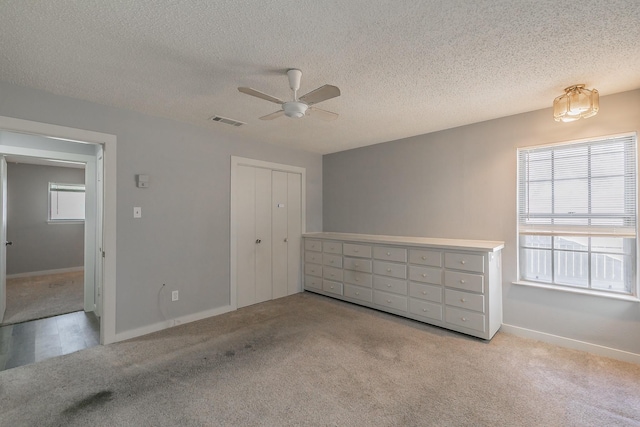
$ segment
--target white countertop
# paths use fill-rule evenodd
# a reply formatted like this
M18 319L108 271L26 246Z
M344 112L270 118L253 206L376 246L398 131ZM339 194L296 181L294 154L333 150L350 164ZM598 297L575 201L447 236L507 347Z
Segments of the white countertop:
M500 241L469 240L463 239L428 238L422 237L393 236L360 234L350 233L323 232L317 232L313 233L305 233L302 237L327 239L345 241L371 243L394 244L419 247L433 247L462 250L472 250L490 252L498 251L504 248L504 242Z

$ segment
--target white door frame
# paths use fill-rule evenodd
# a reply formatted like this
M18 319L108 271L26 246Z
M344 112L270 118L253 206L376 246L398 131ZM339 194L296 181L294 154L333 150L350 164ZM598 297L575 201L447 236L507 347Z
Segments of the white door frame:
M116 308L115 304L116 282L116 162L116 151L117 139L115 135L19 119L8 117L0 116L0 131L14 132L59 139L72 142L96 144L103 146L104 168L104 190L103 213L103 246L101 254L96 247L95 259L99 263L99 256L103 257L103 272L100 338L101 344L108 344L116 341ZM51 157L51 153L43 150L31 150L33 157Z
M237 267L237 229L238 225L237 220L237 170L239 166L249 166L279 171L301 174L301 231L303 235L306 231L306 169L301 167L275 163L252 159L235 156L231 156L231 176L230 207L230 305L233 310L237 309L237 279L236 275Z

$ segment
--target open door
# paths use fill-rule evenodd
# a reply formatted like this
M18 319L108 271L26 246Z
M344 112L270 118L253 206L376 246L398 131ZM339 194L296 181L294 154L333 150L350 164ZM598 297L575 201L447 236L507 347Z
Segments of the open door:
M7 164L4 156L0 156L0 240L0 323L3 321L6 308L6 254L7 236L6 232L7 218Z
M97 317L102 318L102 298L104 254L103 216L104 210L103 204L104 190L104 154L102 145L96 146L96 210L95 214L96 222L96 252L94 273L95 277L94 283L95 289L94 295L95 299L95 308L94 312Z

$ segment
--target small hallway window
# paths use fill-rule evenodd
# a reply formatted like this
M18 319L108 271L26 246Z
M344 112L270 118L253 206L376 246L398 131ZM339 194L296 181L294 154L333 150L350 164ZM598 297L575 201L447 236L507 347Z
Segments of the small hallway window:
M49 182L49 216L48 221L53 222L78 221L84 221L85 217L85 184L71 184L55 183Z

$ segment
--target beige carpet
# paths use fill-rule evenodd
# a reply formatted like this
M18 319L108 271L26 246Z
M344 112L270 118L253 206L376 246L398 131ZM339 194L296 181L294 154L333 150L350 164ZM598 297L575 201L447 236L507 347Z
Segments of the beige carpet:
M7 279L7 304L4 318L0 326L4 326L47 317L83 310L84 282L84 271L54 274Z
M500 333L489 343L426 325L312 294L305 293L249 307L237 311L110 346L100 346L34 364L0 372L0 426L458 426L640 426L640 365L630 364Z

